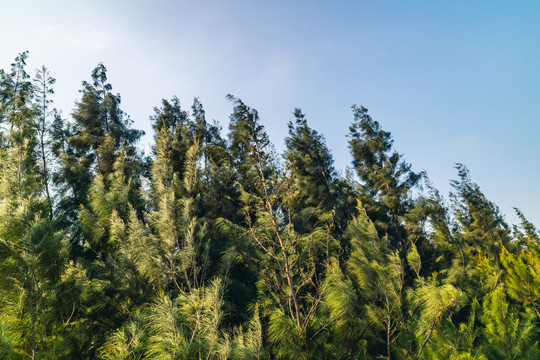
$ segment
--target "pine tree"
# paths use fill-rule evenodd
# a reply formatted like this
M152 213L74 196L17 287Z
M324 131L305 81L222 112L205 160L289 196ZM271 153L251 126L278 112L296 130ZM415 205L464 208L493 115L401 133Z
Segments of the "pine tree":
M292 299L294 310L290 312L298 327L301 327L300 311L295 287L293 283L288 245L284 241L275 213L274 204L277 198L272 192L269 175L272 171L271 156L267 151L270 142L262 126L259 122L258 112L249 108L240 100L229 94L228 98L235 103L234 111L231 116L230 131L230 149L234 164L241 178L243 190L243 201L249 206L251 201L258 202L258 216L264 217L262 230L259 236L251 224L252 215L247 207L246 220L250 228L253 239L265 254L282 263L284 276L288 285L289 294ZM279 257L274 253L278 253Z
M510 247L509 229L502 216L497 206L487 199L481 191L478 185L472 182L468 171L464 165L457 164L458 175L460 180L455 180L451 182L455 192L453 195L454 203L454 213L458 222L462 235L462 241L466 245L472 246L491 256L496 257L503 246Z
M77 210L80 205L87 205L87 194L94 176L99 173L106 175L112 173L116 157L121 148L127 157L135 160L131 169L131 176L135 176L143 169L135 163L140 162L135 144L143 134L141 130L130 129L131 121L120 108L121 99L120 95L111 93L112 87L107 81L107 70L103 64L99 64L92 72L92 84L84 81L81 99L76 104L73 116L74 123L68 130L66 149L61 154L62 168L59 181L64 185L62 191L65 195L61 205L68 219L75 219Z
M334 319L332 331L336 334L337 338L350 348L342 350L347 352L348 356L357 356L363 352L367 352L372 355L384 356L390 360L392 353L400 354L401 349L395 344L403 331L405 316L403 312L404 276L404 268L399 256L390 246L387 238L380 239L374 225L368 217L366 212L359 203L358 215L350 222L347 232L352 247L350 257L347 262L347 276L341 274L341 270L335 264L332 271L334 275L329 278L325 288L326 296L326 303L330 311L330 319ZM367 323L361 319L367 318ZM346 284L339 284L342 280Z
M454 246L455 242L450 210L441 194L432 185L426 176L424 176L424 184L422 184L423 189L414 200L412 207L404 217L405 229L408 235L409 247L414 246L422 259L421 276L429 277L434 271L438 272L446 270L450 265L454 256Z
M37 142L39 157L40 173L40 180L43 185L49 208L49 216L52 217L53 213L53 202L50 188L51 182L51 161L49 157L52 125L51 117L56 118L56 110L50 108L52 101L50 98L54 91L52 87L57 80L51 76L49 71L44 65L41 68L36 70L36 74L33 81L35 98L34 103L35 118L33 124L33 128L36 132L37 136Z
M195 216L196 189L199 178L198 160L200 155L197 144L190 147L185 155L185 167L182 180L179 179L180 174L173 171L172 158L170 152L170 137L166 130L162 129L157 141L156 152L156 159L153 166L154 195L158 201L154 210L148 214L148 221L156 236L153 242L156 246L157 256L152 261L159 263L160 271L164 277L162 285L165 289L173 285L178 291L186 289L198 288L202 285L208 261L209 240L206 233L206 225Z
M295 181L295 194L291 208L292 221L298 233L310 232L319 225L318 221L325 215L325 219L331 218L332 226L336 227L334 232L335 236L342 236L347 220L356 209L351 205L352 201L347 196L347 187L345 182L338 178L337 172L334 168L332 156L324 141L323 137L308 126L304 115L298 107L294 113L296 123L289 122L289 136L285 139L286 149L284 156L286 161L286 165Z
M154 108L155 115L151 118L155 134L156 146L160 146L157 143L161 136L161 141L165 140L163 134L166 134L168 143L167 145L170 152L168 159L171 163L171 167L170 171L181 174L184 168L185 154L187 150L193 143L193 139L188 128L188 120L189 114L180 107L180 101L176 96L170 101L163 99L161 108Z
M43 185L36 173L37 154L34 150L35 140L32 129L33 113L31 106L32 87L24 68L28 53L22 53L16 59L9 74L2 73L1 98L2 108L6 110L4 119L8 125L6 141L0 149L0 313L2 326L0 343L9 343L11 348L4 355L15 358L27 357L32 359L51 356L53 349L63 342L55 316L58 312L55 305L58 287L65 263L66 255L66 244L62 241L63 235L55 220L51 218L47 200L42 197Z
M48 213L36 211L36 206L46 210L46 202L31 198L15 199L3 199L0 211L2 218L0 226L0 259L2 264L0 268L1 285L0 298L0 317L6 334L10 334L15 339L12 350L21 357L38 358L48 353L61 339L55 319L55 303L56 291L65 259L65 245L62 241L62 234L56 231L54 222L48 219Z
M205 211L201 207L201 203L208 194L201 195L201 178L206 170L207 158L206 148L201 148L200 142L205 140L207 148L213 141L212 128L208 128L204 116L204 111L200 102L196 99L193 106L194 112L193 119L181 109L179 100L175 98L170 102L163 99L163 108L155 110L154 125L156 143L153 150L155 158L151 166L152 182L151 195L152 203L151 210L147 216L149 225L152 230L152 240L156 254L155 264L161 263L160 268L163 277L160 285L164 290L172 286L177 291L201 287L209 264L210 241L206 220L200 219L199 214L205 215Z
M12 175L17 179L16 188L20 199L24 193L30 191L37 186L34 168L36 165L36 158L34 153L36 140L32 125L33 110L31 106L32 90L32 84L29 80L29 75L25 72L26 61L28 56L28 52L22 52L11 65L11 69L10 73L2 72L0 82L0 95L3 111L0 115L4 116L3 122L7 125L6 131L7 135L5 139L5 150L13 154L12 159L17 171Z
M259 121L258 113L236 98L229 96L235 105L231 119L229 139L233 165L238 175L238 186L241 193L240 199L243 207L244 219L243 224L235 224L225 219L220 220L223 229L236 237L236 249L250 269L257 273L258 283L259 303L268 322L268 339L273 345L273 353L280 358L288 358L293 355L299 358L324 357L322 324L316 318L322 298L321 288L331 255L339 253L339 244L331 235L327 221L318 222L325 225L317 227L307 234L297 234L290 217L292 200L291 184L295 181L288 172L278 172L275 167L268 137Z
M139 216L136 206L141 202L139 185L136 179L130 177L132 160L121 151L116 160L112 172L106 175L100 173L94 179L88 193L88 206L82 206L79 213L80 240L84 253L76 260L82 269L81 279L74 279L74 285L78 288L75 299L79 324L75 327L77 334L74 340L83 356L94 357L109 335L133 317L142 306L153 299L152 286L137 265L137 250L142 240L139 225Z
M483 296L494 289L501 274L499 255L502 247L512 248L509 229L497 207L485 197L477 184L473 183L466 168L458 163L457 167L460 180L451 182L455 192L451 194L453 202L453 213L456 221L452 245L453 258L452 263L444 272L448 277L448 281L464 290L471 298Z
M130 129L131 119L120 109L121 97L113 92L102 63L93 70L91 81L84 83L69 124L51 102L54 80L44 66L38 70L33 82L25 71L28 52L20 53L7 71L0 69L0 359L43 358L66 359L381 359L538 359L538 321L540 317L540 240L537 228L517 209L520 224L510 227L495 204L488 200L463 165L457 165L458 179L453 181L450 206L424 175L415 172L393 148L393 138L361 107L353 107L355 118L348 139L359 184L349 172L344 178L335 170L330 150L299 109L295 109L283 157L277 157L256 110L229 94L233 105L228 140L221 138L218 124L208 122L201 102L196 97L189 113L183 110L178 99L164 100L151 118L155 132L152 156L143 161L135 143L143 133Z
M366 108L353 105L354 122L350 127L349 143L353 159L353 164L362 183L362 191L359 197L369 217L374 223L380 236L387 235L393 248L400 250L407 247L407 236L403 224L403 216L408 213L411 206L410 192L418 183L421 178L421 174L413 172L410 164L404 162L401 155L392 149L393 141L390 133L382 130L378 122L370 117Z

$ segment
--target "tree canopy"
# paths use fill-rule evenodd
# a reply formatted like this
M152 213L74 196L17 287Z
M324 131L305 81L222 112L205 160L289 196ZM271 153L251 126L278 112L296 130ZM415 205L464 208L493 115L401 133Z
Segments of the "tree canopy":
M0 71L0 358L5 359L520 359L537 359L540 354L540 240L537 228L517 209L520 224L508 225L498 207L485 196L464 165L456 164L457 175L447 199L430 184L427 173L416 171L394 147L392 135L361 106L353 106L348 138L354 174L339 172L323 136L309 125L308 117L298 108L293 110L282 156L276 153L257 110L232 95L228 134L222 135L220 124L207 121L203 103L196 97L188 111L177 97L161 100L150 117L155 138L150 156L145 157L137 144L144 132L132 128L133 122L121 108L121 97L107 80L107 68L99 63L83 84L71 114L65 118L53 103L55 79L45 66L36 70L33 80L26 69L27 51L18 55L9 69Z

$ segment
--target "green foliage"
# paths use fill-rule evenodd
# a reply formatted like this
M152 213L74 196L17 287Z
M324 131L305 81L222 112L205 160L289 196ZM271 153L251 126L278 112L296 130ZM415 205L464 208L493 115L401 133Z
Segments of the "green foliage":
M415 334L417 338L419 346L418 354L417 358L420 358L425 346L429 341L434 332L438 329L441 322L451 314L459 309L466 302L466 297L460 290L449 284L441 285L437 285L435 277L431 282L421 281L419 285L408 294L412 305L412 309L415 311Z
M505 284L506 291L513 300L526 306L531 306L538 317L540 318L540 261L538 249L534 244L530 244L530 250L516 255L512 254L503 248L501 255L501 261L504 266L506 271Z
M384 359L538 359L538 324L540 317L540 245L537 228L517 209L520 225L509 228L498 208L484 196L463 165L457 165L458 180L452 182L451 206L422 173L416 173L393 148L393 138L361 107L353 107L354 119L348 139L359 183L349 171L343 178L335 169L323 136L310 128L301 110L295 109L282 157L277 157L257 111L229 94L233 106L227 140L221 138L219 125L208 123L202 103L196 98L189 112L183 110L177 97L163 101L151 118L155 135L152 156L143 161L135 143L143 133L130 128L131 120L120 108L121 96L112 92L103 63L94 68L90 82L85 82L70 119L63 120L52 101L54 79L46 68L41 66L32 82L25 71L27 52L18 55L8 71L0 70L0 359Z
M153 302L140 312L136 317L114 333L106 344L101 350L101 356L105 359L137 359L141 358L156 359L182 359L219 358L227 344L226 338L220 327L223 314L223 287L221 279L214 279L209 285L190 292L181 292L174 300L163 293ZM234 351L241 352L250 349L256 350L248 336L247 341L248 347L239 345L239 349ZM244 344L246 339L242 338L234 341L235 343Z
M36 70L36 74L33 82L35 90L34 109L33 129L36 133L37 146L37 150L39 161L39 168L38 172L40 180L43 185L45 195L48 203L49 211L49 216L52 217L54 208L52 196L50 188L52 178L51 173L52 162L50 156L50 151L52 127L52 123L51 119L56 115L56 109L49 109L53 101L49 98L55 93L52 87L57 80L51 76L49 71L44 65L40 69Z
M247 324L247 329L245 330L241 327L236 330L233 337L232 346L232 351L229 358L240 360L257 359L264 359L268 357L264 348L263 339L263 329L258 309L256 306L252 319Z
M209 241L207 236L205 223L196 217L194 208L197 197L196 190L200 175L198 164L200 153L197 141L185 152L185 163L182 182L178 181L179 173L174 172L171 162L171 155L161 151L164 147L158 147L157 151L158 157L154 163L152 171L155 184L154 195L158 200L155 209L148 214L149 223L157 238L150 241L154 245L157 256L148 260L154 262L159 271L153 271L156 275L160 273L165 276L162 286L166 288L173 284L180 290L185 286L190 289L202 285L204 272L208 262ZM161 133L162 137L168 138L167 133ZM159 279L154 278L154 283ZM158 145L160 140L158 136Z
M387 238L379 239L374 225L367 216L366 212L363 208L359 208L357 217L349 224L348 235L351 239L352 252L348 264L348 268L362 295L365 305L364 312L374 330L384 335L387 356L390 357L391 347L400 335L403 323L402 300L402 294L404 290L404 269L398 254L390 250Z
M58 130L67 138L63 149L58 149L62 167L57 177L57 181L65 194L60 204L67 217L74 221L79 205L87 205L87 194L92 183L93 177L98 174L105 176L113 172L116 159L121 149L127 158L134 159L128 168L128 176L137 176L141 169L140 162L135 144L145 132L129 128L132 121L120 108L121 97L112 93L112 86L107 82L106 69L103 64L99 64L92 72L92 84L84 81L81 93L81 100L77 102L72 116L74 121L66 130Z
M434 328L430 338L421 354L420 358L431 359L470 359L487 360L488 356L484 355L477 345L478 341L479 329L475 327L479 305L477 301L473 301L468 320L456 325L452 322L451 317L445 316L441 318L439 324Z
M388 235L391 246L396 249L400 249L406 245L406 239L405 232L401 224L402 218L408 211L411 205L409 196L410 192L418 183L421 178L421 174L413 172L410 165L402 160L402 156L392 149L393 141L390 133L382 130L378 122L372 119L365 107L352 106L354 121L350 127L349 145L353 159L353 164L360 179L363 183L360 199L366 209L368 216L372 219L378 231L380 236Z
M336 172L333 166L333 160L329 151L324 143L324 139L315 131L309 128L306 120L300 109L295 109L294 113L296 120L294 125L289 121L289 136L285 141L287 148L284 156L296 183L293 191L297 192L294 197L291 206L291 212L293 216L293 222L298 232L309 232L318 224L314 223L319 219L321 212L336 210L336 186L335 182Z
M366 317L361 316L362 312L362 308L361 295L356 290L351 279L345 276L339 267L339 263L335 260L330 267L323 291L324 295L324 302L329 312L329 320L335 344L333 344L333 356L337 358L351 358L355 357L359 358L366 357L367 341L373 334Z
M537 330L534 325L534 315L526 313L521 313L507 302L503 286L499 286L483 301L483 312L481 319L485 327L485 342L483 345L485 352L490 358L497 359L534 359L539 357L539 351L537 337Z
M458 171L459 181L455 180L451 182L455 191L452 195L454 202L454 213L460 227L463 245L473 246L485 253L490 255L496 257L503 247L511 247L508 227L499 211L498 207L487 199L481 191L477 184L473 183L465 166L457 163L456 167Z
M420 272L421 266L422 264L421 259L416 246L414 243L412 243L406 257L409 265L414 271L417 275L418 276L420 276Z
M454 191L451 195L455 220L453 236L450 243L453 254L452 265L443 270L447 277L447 281L464 290L470 298L482 298L494 289L502 274L501 269L499 255L503 247L513 248L508 227L504 221L497 207L484 196L477 184L473 183L466 168L461 165L457 165L459 181L451 181Z

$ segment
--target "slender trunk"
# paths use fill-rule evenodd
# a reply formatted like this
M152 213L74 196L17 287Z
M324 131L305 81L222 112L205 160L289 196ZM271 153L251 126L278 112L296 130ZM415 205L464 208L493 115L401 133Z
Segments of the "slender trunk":
M429 332L427 337L426 338L423 342L419 351L417 355L416 360L419 360L423 351L423 350L430 338L433 332L437 322L438 318L439 317L435 317L435 318Z
M288 285L291 292L291 296L292 296L295 307L296 318L298 327L301 327L299 310L299 306L296 293L292 281L292 277L290 271L288 256L283 244L281 237L276 228L276 234L278 238L281 250L284 257L285 263L285 268ZM275 228L275 221L276 220L272 219Z
M289 261L287 252L283 241L275 218L273 212L272 208L266 188L266 184L263 183L263 187L265 195L265 202L266 210L273 216L271 216L274 232L278 240L280 248L284 258L284 263L286 275L288 286L291 292L291 296L293 299L295 310L296 321L299 328L301 327L300 315L299 310L299 306L295 289L292 281L292 277L290 269ZM264 180L260 162L258 167L261 178Z
M42 113L41 122L38 127L39 129L41 155L43 167L43 181L45 188L47 200L49 208L49 217L52 218L53 214L52 202L49 189L49 180L47 166L47 160L45 148L45 142L46 124L48 108L47 103L47 93L48 91L46 82L44 78L43 85L42 100L41 109Z
M105 125L106 133L109 133L109 125L107 109L107 94L104 81L101 84L102 88L103 100L103 118Z
M271 218L275 234L279 242L280 249L284 258L284 263L287 281L295 307L295 313L297 325L300 329L301 325L299 307L297 296L292 280L289 262L288 255L279 230L273 211L267 189L266 182L263 172L259 146L255 133L253 130L253 139L254 139L257 161L257 168L262 187L264 193L266 210L272 215Z
M387 327L386 332L387 352L387 360L391 360L390 338L391 336L391 312L388 300L388 298L386 298L387 312Z
M18 192L19 196L19 200L22 200L22 161L23 153L22 155L22 150L20 147L19 151L18 168L17 174Z
M41 153L43 165L43 180L45 188L46 194L49 210L49 217L51 218L53 217L53 213L52 202L49 189L48 181L49 181L48 177L48 173L46 161L46 157L44 140L43 135L44 137L44 133L42 132L40 141L41 149Z

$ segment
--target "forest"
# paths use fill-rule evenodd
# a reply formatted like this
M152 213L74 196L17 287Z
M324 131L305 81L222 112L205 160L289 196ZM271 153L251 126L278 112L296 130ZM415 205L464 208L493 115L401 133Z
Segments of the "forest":
M392 135L370 116L365 106L352 106L350 131L346 135L352 160L351 171L337 172L323 136L311 127L301 109L294 109L283 154L277 154L256 111L234 95L227 95L232 108L226 137L217 123L207 121L202 103L197 98L186 108L176 96L157 104L151 117L154 140L150 156L145 156L137 144L144 132L132 128L131 118L121 109L121 98L107 81L107 68L99 63L81 87L71 114L66 118L53 104L55 78L44 65L31 74L26 65L28 51L18 55L9 69L0 70L0 359L519 359L539 358L540 294L540 239L536 227L516 208L521 223L509 226L497 206L486 198L463 164L458 164L449 197L444 196L394 148Z

